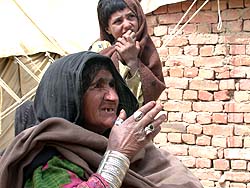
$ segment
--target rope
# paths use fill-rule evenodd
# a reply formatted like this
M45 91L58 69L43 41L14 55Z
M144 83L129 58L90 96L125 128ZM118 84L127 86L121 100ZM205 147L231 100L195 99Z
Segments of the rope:
M222 27L222 21L220 7L220 0L217 0L218 10L218 16L219 22L218 20L217 30L220 31Z
M170 42L172 41L174 37L175 37L179 34L180 30L181 32L183 28L192 20L194 16L196 16L201 9L207 4L209 0L207 0L198 8L200 9L197 9L194 13L182 27L178 29L178 30L173 36L172 34L170 38L164 45L165 48L169 43Z

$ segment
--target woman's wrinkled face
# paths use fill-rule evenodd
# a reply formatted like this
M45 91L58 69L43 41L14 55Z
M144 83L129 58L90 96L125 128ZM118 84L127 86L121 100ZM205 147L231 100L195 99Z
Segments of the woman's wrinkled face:
M106 32L110 34L116 39L120 37L124 34L129 30L130 30L136 33L137 32L139 27L138 24L138 20L136 16L129 8L125 8L125 9L117 11L110 16L108 23L108 28L106 28Z
M117 115L117 110L119 102L118 95L115 88L115 82L111 73L107 70L100 70L95 77L90 86L83 96L83 108L82 113L85 123L84 127L94 132L103 133L107 128L111 128L114 124L115 119L116 121Z

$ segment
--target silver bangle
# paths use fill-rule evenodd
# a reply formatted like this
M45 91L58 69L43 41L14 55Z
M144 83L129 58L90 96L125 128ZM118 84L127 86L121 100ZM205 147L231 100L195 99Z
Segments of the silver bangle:
M122 182L129 168L130 162L128 158L124 155L121 153L117 151L113 151L109 150L107 151L106 151L102 160L97 171L98 175L99 174L109 183L110 187L111 188L120 188L122 184Z

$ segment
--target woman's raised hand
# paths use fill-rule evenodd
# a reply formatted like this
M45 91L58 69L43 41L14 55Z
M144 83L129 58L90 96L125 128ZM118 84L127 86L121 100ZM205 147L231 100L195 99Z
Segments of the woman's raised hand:
M151 101L143 106L139 109L131 116L124 121L114 125L112 129L109 137L108 146L107 150L112 150L119 151L130 159L132 159L134 155L155 137L159 133L161 129L160 124L166 119L166 115L162 114L158 116L156 115L162 110L163 106L161 104L157 104L155 101ZM121 112L118 118L125 119L124 111Z
M136 72L136 71L138 68L138 55L140 51L140 46L138 41L136 41L136 38L135 33L130 30L128 30L124 35L118 38L115 44L115 47L118 53L121 58L131 69L132 70L131 73Z

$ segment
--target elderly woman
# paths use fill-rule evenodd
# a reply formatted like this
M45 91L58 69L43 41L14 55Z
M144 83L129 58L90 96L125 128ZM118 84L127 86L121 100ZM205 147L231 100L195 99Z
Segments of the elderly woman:
M148 33L147 28L146 18L141 7L139 2L136 0L100 0L97 9L100 31L100 39L91 46L91 50L102 54L111 57L116 67L119 71L121 75L125 80L128 86L137 98L139 102L140 106L152 100L157 100L159 96L165 87L162 71L162 64L156 49Z
M160 124L166 119L165 115L156 115L162 110L162 106L152 101L138 109L137 101L114 66L110 58L91 52L79 52L56 60L46 71L39 85L35 98L34 104L35 114L38 124L19 133L0 159L0 188L10 187L21 188L39 187L68 188L103 188L107 187L114 188L151 188L155 187L164 188L178 188L182 187L193 188L202 187L197 178L192 175L187 168L182 165L179 160L165 151L155 148L151 141L160 132Z

